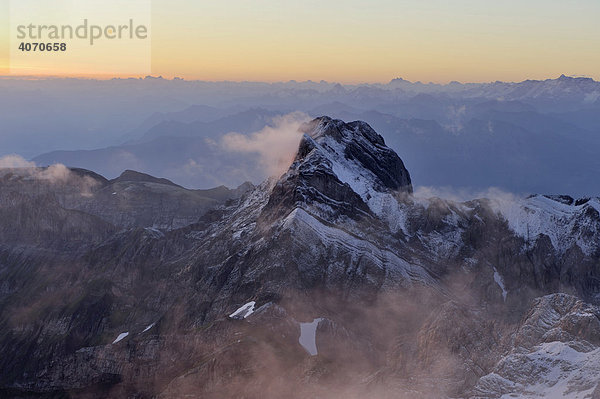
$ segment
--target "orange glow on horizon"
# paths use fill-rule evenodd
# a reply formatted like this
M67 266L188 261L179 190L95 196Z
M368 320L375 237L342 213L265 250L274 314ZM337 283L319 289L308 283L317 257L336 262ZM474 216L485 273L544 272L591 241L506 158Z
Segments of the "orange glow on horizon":
M442 0L420 1L375 0L368 4L358 0L334 1L306 0L302 3L234 0L224 3L183 0L152 0L152 18L151 75L190 80L217 81L255 81L270 82L320 80L350 84L371 83L386 83L397 77L426 83L514 81L556 78L561 75L585 76L600 80L600 38L600 3L596 0L575 0L569 4L530 0L525 4L516 0L502 2L457 0L450 5ZM26 75L101 79L143 77L149 74L88 74L76 69L48 70L12 66L12 76ZM8 32L8 24L0 23L0 76L7 75ZM97 53L99 59L118 58L115 54L106 51ZM8 7L5 1L0 7L0 22Z

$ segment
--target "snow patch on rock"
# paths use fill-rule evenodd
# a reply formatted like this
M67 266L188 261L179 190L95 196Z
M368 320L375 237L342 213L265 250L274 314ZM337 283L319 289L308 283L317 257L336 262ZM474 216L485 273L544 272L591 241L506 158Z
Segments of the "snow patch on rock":
M256 304L256 302L255 301L251 301L238 308L236 311L229 315L230 318L235 319L244 319L248 317L253 313L254 313L254 308Z
M312 357L318 354L316 343L316 333L319 323L324 319L320 318L315 318L312 322L308 323L300 323L300 327L301 333L300 332L299 343Z
M507 293L508 293L505 287L503 278L502 277L498 272L496 268L495 267L493 268L494 272L494 280L498 285L502 291L502 295L505 302L506 301Z
M129 332L122 332L124 333L120 333L117 337L112 343L113 344L115 344L119 342L125 338L129 335Z

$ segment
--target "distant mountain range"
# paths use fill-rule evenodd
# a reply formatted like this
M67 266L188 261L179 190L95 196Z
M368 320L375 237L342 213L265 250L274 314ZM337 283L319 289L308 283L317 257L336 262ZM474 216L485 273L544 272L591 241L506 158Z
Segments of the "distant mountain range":
M323 83L296 83L264 85L251 97L231 97L224 106L191 105L181 111L155 113L125 135L126 143L92 150L54 151L32 158L40 166L58 162L69 166L91 169L110 177L117 177L124 169L132 169L167 178L186 187L203 188L221 184L234 187L248 180L258 183L267 176L257 154L232 152L222 145L222 137L231 131L247 135L274 124L272 118L283 113L300 110L312 117L327 115L346 120L364 120L371 124L404 159L420 185L459 188L477 192L493 186L516 193L568 193L575 196L600 195L600 161L597 153L600 146L600 84L590 79L561 76L557 79L516 83L460 84L455 82L447 85L424 84L395 80L385 85L342 86ZM244 84L232 84L228 90L245 92ZM164 80L165 90L175 84ZM123 85L136 84L124 80Z

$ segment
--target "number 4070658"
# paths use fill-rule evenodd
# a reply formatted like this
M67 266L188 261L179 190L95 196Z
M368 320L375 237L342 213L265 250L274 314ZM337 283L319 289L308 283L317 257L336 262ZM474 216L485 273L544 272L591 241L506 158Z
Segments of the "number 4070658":
M34 51L49 52L56 51L54 52L62 51L66 51L67 47L66 43L27 43L23 42L19 45L18 49L25 52Z

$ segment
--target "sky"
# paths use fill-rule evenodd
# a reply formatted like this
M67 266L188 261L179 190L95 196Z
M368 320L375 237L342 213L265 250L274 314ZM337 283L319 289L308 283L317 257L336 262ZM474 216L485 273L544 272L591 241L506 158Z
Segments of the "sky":
M250 81L325 80L345 83L386 82L395 77L416 81L445 83L450 81L476 82L555 78L562 74L600 79L600 0L549 1L535 0L426 0L334 0L283 1L279 0L151 0L151 74L171 78L177 76L185 79ZM3 21L0 25L0 74L8 73L8 24ZM76 76L82 72L72 68L52 72L59 75ZM8 1L1 1L0 18L8 19Z

